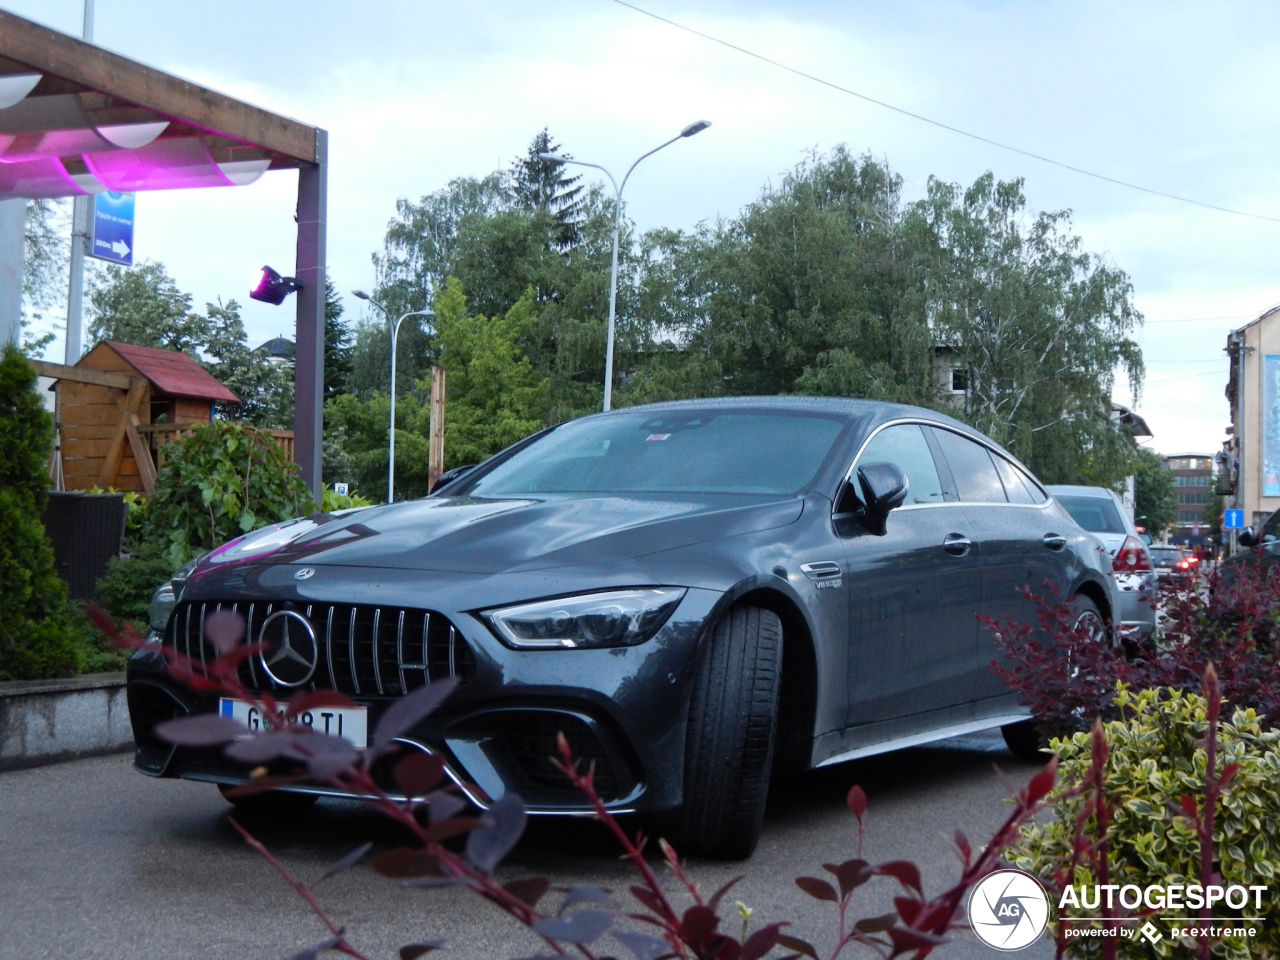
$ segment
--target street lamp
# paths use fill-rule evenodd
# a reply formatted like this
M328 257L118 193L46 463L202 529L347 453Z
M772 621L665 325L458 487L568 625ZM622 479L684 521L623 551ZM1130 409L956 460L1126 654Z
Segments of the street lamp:
M393 503L394 483L395 420L396 390L396 351L398 335L401 325L406 319L416 316L435 316L431 310L409 311L402 315L395 322L391 332L390 373L389 459L387 495L388 504ZM372 304L380 310L390 323L390 315L384 305L374 299L363 290L352 290L353 295Z
M712 124L704 119L687 126L676 136L645 153L632 163L620 184L605 167L551 153L541 152L538 157L559 163L580 165L601 170L609 179L615 188L615 211L611 271L603 410L607 412L611 409L616 306L621 199L623 190L632 172L641 161L681 139L693 136L708 128Z

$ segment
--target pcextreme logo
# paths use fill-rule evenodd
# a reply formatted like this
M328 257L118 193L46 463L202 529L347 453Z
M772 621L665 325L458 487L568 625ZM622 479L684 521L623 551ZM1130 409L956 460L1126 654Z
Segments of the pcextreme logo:
M1019 870L1006 869L991 873L975 886L969 900L968 913L971 926L978 938L987 945L1000 951L1014 951L1024 949L1037 941L1046 929L1049 910L1049 898L1041 884L1032 876Z

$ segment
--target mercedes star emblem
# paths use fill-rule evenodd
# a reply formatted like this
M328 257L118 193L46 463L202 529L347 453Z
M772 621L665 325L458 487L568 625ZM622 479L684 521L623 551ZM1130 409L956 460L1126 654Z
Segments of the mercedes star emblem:
M314 575L316 569L309 567L303 567L294 574L294 580L304 580L308 579Z
M290 688L302 686L310 681L317 667L319 652L315 631L309 621L295 610L278 610L264 619L257 641L266 647L258 655L259 662L269 677L279 685Z

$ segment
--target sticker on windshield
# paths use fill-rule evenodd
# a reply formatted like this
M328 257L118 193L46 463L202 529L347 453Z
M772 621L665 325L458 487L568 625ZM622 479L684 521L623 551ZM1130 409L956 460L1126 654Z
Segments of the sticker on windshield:
M648 441L666 441L671 435L670 433L652 433L645 439Z

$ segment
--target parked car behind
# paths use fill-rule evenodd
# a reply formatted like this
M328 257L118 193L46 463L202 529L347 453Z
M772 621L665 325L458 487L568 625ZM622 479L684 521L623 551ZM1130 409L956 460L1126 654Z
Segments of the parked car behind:
M1118 621L1123 637L1142 640L1154 631L1156 620L1155 606L1157 578L1149 552L1150 548L1144 543L1118 495L1108 488L1076 485L1050 485L1048 489L1079 525L1094 536L1107 551L1118 596Z
M1175 545L1152 545L1148 549L1157 578L1163 581L1174 581L1187 579L1195 575L1197 565L1185 550Z
M984 436L945 415L913 407L835 398L771 397L691 401L629 408L567 422L507 449L420 500L302 519L257 531L215 550L157 598L148 645L128 663L128 690L138 769L147 774L236 785L249 771L216 751L178 749L155 736L154 725L177 714L214 711L249 720L251 706L190 689L166 673L161 644L198 659L209 655L201 624L219 607L243 615L249 638L267 646L241 668L246 685L281 696L315 687L341 690L357 703L328 719L359 747L385 708L430 680L451 676L463 681L442 709L403 736L401 746L442 755L449 775L478 807L512 790L540 813L582 814L586 804L549 762L558 732L564 732L575 755L594 764L596 785L609 809L667 816L686 848L717 856L746 857L756 845L773 768L805 769L988 728L1025 729L1026 710L990 671L1000 652L976 613L1036 623L1034 608L1018 589L1048 581L1070 598L1079 625L1101 639L1114 611L1098 546L1020 463ZM335 795L335 787L317 783L291 787L295 793Z

